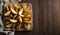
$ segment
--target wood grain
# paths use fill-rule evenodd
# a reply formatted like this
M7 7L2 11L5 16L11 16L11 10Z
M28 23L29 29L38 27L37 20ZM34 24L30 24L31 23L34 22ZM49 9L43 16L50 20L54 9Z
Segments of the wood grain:
M60 0L40 0L40 4L39 5L40 5L40 13L42 13L42 19L40 18L42 20L42 26L43 28L42 29L43 29L43 32L42 32L43 34L42 35L60 35ZM41 25L39 24L40 27ZM42 31L40 30L39 32ZM39 23L41 23L39 22ZM40 16L41 17L41 16ZM41 28L40 28L41 29ZM40 35L40 34L39 34Z

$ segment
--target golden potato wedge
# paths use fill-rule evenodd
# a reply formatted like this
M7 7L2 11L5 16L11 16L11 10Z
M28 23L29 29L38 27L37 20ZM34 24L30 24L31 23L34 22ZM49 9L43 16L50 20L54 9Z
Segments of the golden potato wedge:
M29 21L29 18L24 18L23 17L24 21Z
M27 15L26 17L31 17L29 18L33 17L31 15Z
M13 14L17 14L17 13L12 7L11 10Z
M19 12L19 16L22 15L23 11L23 7Z
M25 9L24 10L25 12L29 12L30 8L29 6Z
M6 25L6 27L11 27L12 25L13 24L10 24Z
M17 17L17 15L14 15L13 19Z
M9 8L13 8L14 10L14 7L12 3L11 2L8 6Z
M30 30L31 26L30 24L24 24L24 27L28 30Z
M4 16L9 16L11 12L12 11L6 11L8 12L4 13Z
M23 9L26 9L27 8L27 4L25 3L22 4Z
M22 24L22 17L18 16L19 23L20 21Z
M31 24L33 22L31 21L23 21L27 24Z
M21 9L21 5L20 5L17 3L15 3L14 6L16 9Z
M18 21L14 19L10 19L9 18L10 22L15 23Z

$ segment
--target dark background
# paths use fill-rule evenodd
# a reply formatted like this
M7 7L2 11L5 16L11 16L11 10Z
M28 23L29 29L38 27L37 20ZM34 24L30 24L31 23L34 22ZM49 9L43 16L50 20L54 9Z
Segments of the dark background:
M15 35L60 35L60 0L23 0L23 2L30 3L32 3L33 11L33 20L34 18L33 23L33 30L29 32L25 31L27 32L20 32L22 31L18 32L16 30Z

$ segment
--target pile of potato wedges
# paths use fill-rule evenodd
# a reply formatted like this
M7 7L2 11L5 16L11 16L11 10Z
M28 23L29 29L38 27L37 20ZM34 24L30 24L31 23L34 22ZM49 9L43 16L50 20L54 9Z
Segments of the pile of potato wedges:
M9 4L5 4L4 7L4 20L5 22L4 21L5 30L31 30L32 28L32 8L30 3L7 3Z

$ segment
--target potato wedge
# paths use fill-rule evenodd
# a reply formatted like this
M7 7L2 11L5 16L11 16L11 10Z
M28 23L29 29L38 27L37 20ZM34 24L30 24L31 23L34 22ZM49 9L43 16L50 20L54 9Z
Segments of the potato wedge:
M4 16L9 16L11 12L12 11L7 11L9 12L4 13Z
M15 2L14 7L17 9L21 8L21 7L17 2L16 4Z
M31 24L33 22L31 21L23 21L27 24Z
M15 23L18 21L14 19L10 19L9 18L10 22Z
M33 17L31 15L27 15L26 17Z
M11 27L12 25L13 24L10 24L6 25L6 27Z
M27 24L24 25L27 30L30 30L31 25L29 24L25 25Z
M22 18L26 21L29 21L29 18Z
M13 14L17 14L17 12L13 9L11 7L11 10Z
M18 19L20 23L21 22L22 24L22 19L19 15Z
M8 6L9 8L13 8L14 10L14 7L12 3L11 2Z
M23 9L26 9L27 8L27 4L25 3L22 4Z
M19 16L22 15L23 11L23 7L19 12Z
M29 6L25 9L24 10L25 12L29 12L30 8Z
M14 15L13 19L17 17L17 15Z

